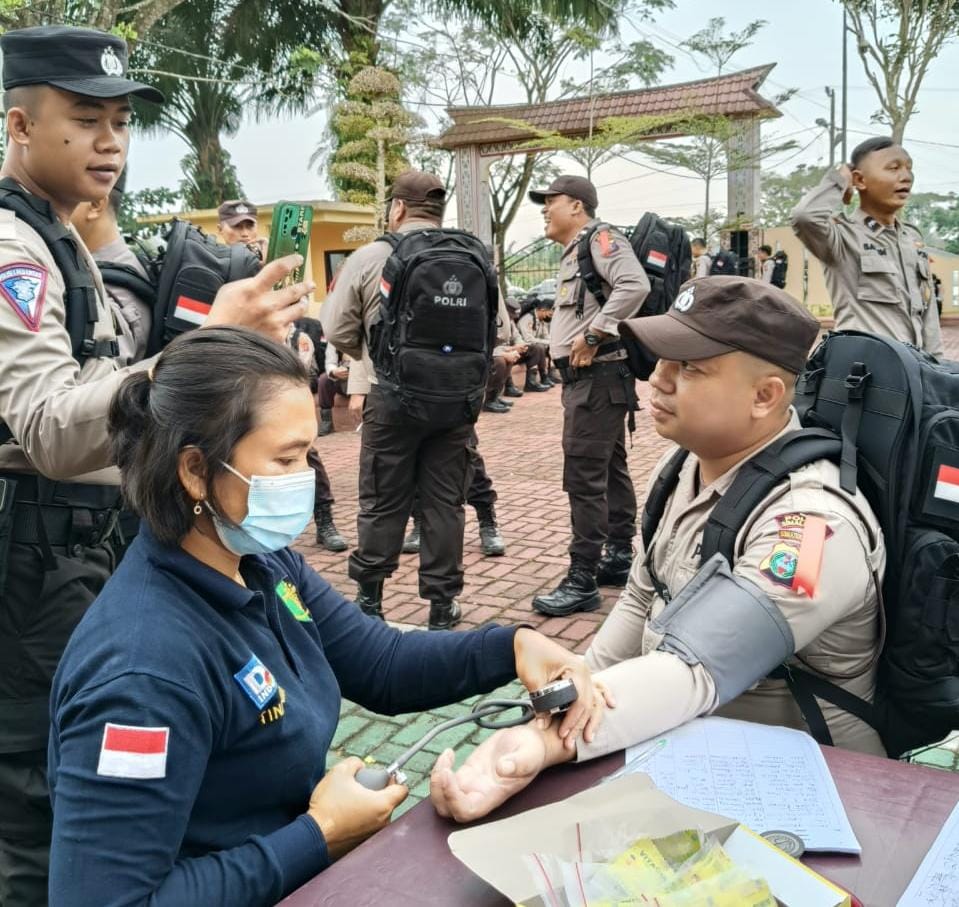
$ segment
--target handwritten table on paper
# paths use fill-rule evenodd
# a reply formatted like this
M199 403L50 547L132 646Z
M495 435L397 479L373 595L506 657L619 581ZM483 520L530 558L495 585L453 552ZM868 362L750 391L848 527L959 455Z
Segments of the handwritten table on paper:
M907 890L898 903L898 907L959 907L959 804L953 810L916 873Z
M804 732L721 718L709 717L695 720L663 736L669 744L637 770L649 773L657 787L681 803L740 821L755 831L786 830L801 836L808 850L860 854L860 848L818 744ZM646 748L646 743L627 751L627 764L632 754Z

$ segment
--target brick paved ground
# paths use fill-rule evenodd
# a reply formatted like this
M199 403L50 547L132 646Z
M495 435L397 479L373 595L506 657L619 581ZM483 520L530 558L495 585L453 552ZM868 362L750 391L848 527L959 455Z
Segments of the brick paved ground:
M603 589L603 607L596 613L546 619L530 609L534 595L552 589L566 571L569 534L568 505L561 486L562 473L560 388L545 394L528 394L517 400L511 414L483 414L478 424L479 446L499 495L497 510L508 551L504 558L485 558L480 554L475 513L468 507L464 551L466 582L462 598L464 630L490 621L530 623L578 652L584 652L593 633L616 601L617 589ZM329 763L348 755L373 756L385 765L438 721L463 712L465 704L436 710L422 716L387 718L374 715L345 701ZM334 417L338 432L321 440L319 450L330 474L336 500L335 513L338 526L352 546L356 542L357 469L360 435L348 429L345 410L337 407ZM418 597L416 555L403 555L397 572L385 585L384 608L388 621L404 626L426 626L429 605ZM426 794L426 778L436 754L451 745L461 758L488 733L468 725L442 735L408 766L412 794L403 807L408 808ZM647 478L665 446L641 411L628 458L638 497L642 501ZM312 544L312 526L297 546L309 563L349 597L356 586L346 575L347 554L330 554ZM950 745L923 753L922 762L959 771L959 738ZM945 328L947 356L959 360L959 329L959 325ZM648 386L639 384L641 400L648 398ZM501 692L519 695L517 684Z

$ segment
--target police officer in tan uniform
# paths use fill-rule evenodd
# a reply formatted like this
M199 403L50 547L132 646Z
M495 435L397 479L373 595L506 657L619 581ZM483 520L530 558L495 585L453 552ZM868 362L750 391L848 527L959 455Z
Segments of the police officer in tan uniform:
M691 278L697 278L706 277L710 275L712 260L708 254L705 240L700 238L694 238L691 242L691 251L692 255L691 268Z
M908 201L914 180L911 157L889 137L868 139L853 150L850 163L827 173L819 185L805 196L792 213L792 226L803 244L822 262L838 330L855 329L890 337L911 344L937 357L942 355L942 343L929 260L920 230L899 220L898 214ZM859 194L859 206L851 215L842 211L856 189Z
M431 603L428 626L439 631L454 626L462 616L457 598L463 587L462 549L465 520L463 504L468 478L473 427L470 422L443 429L411 420L402 406L377 381L368 348L369 331L380 315L382 269L393 251L390 243L376 240L352 253L344 263L320 314L328 342L363 365L363 369L351 367L350 407L357 419L362 412L359 488L358 545L349 558L349 576L358 583L356 602L367 614L382 617L383 584L398 566L405 527L412 510L414 495L418 494L422 513L419 581L420 595ZM436 176L415 170L398 175L390 190L389 229L401 233L441 226L446 201L446 188ZM353 393L365 375L369 395Z
M115 530L119 508L119 476L113 467L106 420L112 396L130 369L148 368L151 360L121 369L114 321L95 263L68 221L78 203L100 200L110 192L125 163L129 138L130 94L161 102L160 92L126 78L127 48L121 39L99 31L62 27L42 27L6 32L1 38L7 145L0 181L0 671L0 903L7 907L45 903L51 817L45 778L51 679L70 633L113 570L122 546ZM289 273L296 261L292 257L268 266L258 277L222 287L206 323L240 323L282 339L291 321L304 313L304 284L274 293L271 286ZM83 328L75 342L68 327L72 324ZM69 271L61 271L57 261L73 260Z
M529 192L530 199L543 207L546 236L563 246L554 313L550 328L550 356L562 375L564 416L563 435L564 473L563 486L569 497L572 529L569 572L554 592L534 598L533 609L554 617L598 609L601 600L597 584L623 585L632 559L636 509L635 495L627 464L625 441L625 419L636 407L635 386L617 330L619 321L637 314L651 287L645 273L626 238L596 218L597 196L594 185L583 177L561 175L545 190ZM606 298L602 306L588 289L581 275L578 257L580 238L591 232L589 256Z
M886 562L880 527L863 495L843 492L836 464L822 459L796 470L757 505L736 539L732 566L719 555L700 565L700 548L707 519L744 465L782 435L801 427L791 404L796 379L819 328L817 321L782 290L744 277L710 277L686 283L668 314L629 321L625 327L660 360L651 379L651 413L658 433L690 451L647 550L640 550L618 603L593 640L585 658L597 684L614 704L591 741L578 741L575 759L589 759L638 743L706 714L805 729L804 719L785 682L767 676L782 663L798 665L871 702L881 638L879 591ZM430 786L440 812L464 820L478 817L527 784L542 767L573 758L555 733L528 726L496 734L470 756L469 769L452 773L452 752L439 760ZM825 721L836 745L884 756L878 734L857 718L820 700ZM676 449L669 450L649 480L651 486Z

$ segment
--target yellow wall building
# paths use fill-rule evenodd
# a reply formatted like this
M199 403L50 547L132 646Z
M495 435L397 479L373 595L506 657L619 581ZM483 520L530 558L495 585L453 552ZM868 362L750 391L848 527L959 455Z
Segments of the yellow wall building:
M815 316L822 318L831 318L832 312L830 298L826 288L822 265L817 258L807 251L790 227L777 227L760 230L759 244L768 244L775 251L784 250L788 257L786 291L799 300L805 302ZM932 270L941 279L942 319L959 318L959 255L928 247Z
M347 242L343 239L344 232L353 226L374 226L375 216L373 209L355 204L318 200L300 203L311 205L313 209L313 216L310 246L307 264L307 276L311 275L317 286L313 302L318 303L323 300L336 269L348 253L363 243ZM204 209L171 215L158 215L143 219L143 223L161 223L175 217L189 221L210 235L217 236L218 209ZM265 239L269 237L274 205L257 205L259 234Z

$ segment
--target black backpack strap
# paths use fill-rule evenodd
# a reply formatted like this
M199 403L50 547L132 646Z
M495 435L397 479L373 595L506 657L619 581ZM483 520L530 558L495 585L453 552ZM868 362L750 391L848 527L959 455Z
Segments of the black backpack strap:
M842 450L840 468L840 487L849 494L856 494L857 478L858 434L862 416L863 402L866 387L871 377L870 373L863 362L854 362L844 382L847 393L847 404L844 411L841 424Z
M658 475L646 498L641 521L641 532L645 554L645 565L657 594L666 602L671 601L671 595L667 587L659 579L655 572L652 560L652 549L651 544L664 513L668 500L678 484L679 476L689 452L679 447L666 463Z
M795 470L819 459L839 459L841 443L835 434L825 429L801 429L789 433L754 455L742 465L732 484L713 509L703 533L700 564L704 564L717 552L721 553L731 566L734 562L736 538L755 509L768 494Z
M594 236L602 227L608 229L608 225L598 223L585 227L580 233L577 246L577 264L578 272L581 282L576 302L576 317L581 320L584 316L585 294L587 290L593 295L600 307L605 304L606 298L602 288L600 279L596 272L591 250L591 243Z
M133 267L113 262L97 262L105 286L116 286L128 290L144 303L152 308L156 302L156 289L153 284Z
M95 279L80 251L77 238L57 217L48 202L30 194L10 177L0 180L0 207L13 211L16 216L38 233L47 246L64 282L66 290L64 299L66 326L70 337L72 354L81 364L90 358L115 358L119 351L116 340L94 340L94 331L98 318L98 299Z
M829 729L817 699L821 699L832 704L853 715L877 731L882 731L880 716L875 706L835 684L804 669L789 664L781 666L769 674L769 678L785 680L788 688L796 701L814 739L822 745L834 745Z
M402 235L394 232L388 232L379 236L375 241L382 241L388 243L391 247L393 251L395 251L403 237Z

